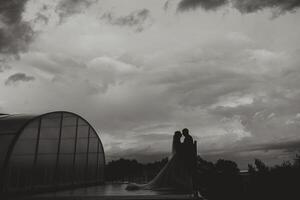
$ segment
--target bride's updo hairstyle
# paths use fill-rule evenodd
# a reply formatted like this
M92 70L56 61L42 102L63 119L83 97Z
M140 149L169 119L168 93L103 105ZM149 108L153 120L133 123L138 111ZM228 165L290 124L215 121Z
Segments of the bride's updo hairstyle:
M182 135L183 134L179 131L175 131L174 133L174 137L181 137Z
M180 131L175 131L173 136L172 149L172 155L170 156L173 156L178 150L180 142L180 139L182 135Z

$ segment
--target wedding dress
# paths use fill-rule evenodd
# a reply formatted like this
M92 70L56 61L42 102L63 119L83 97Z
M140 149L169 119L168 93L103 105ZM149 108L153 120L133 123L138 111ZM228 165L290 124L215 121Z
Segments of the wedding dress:
M153 180L146 184L141 184L131 183L127 185L126 190L134 190L145 189L163 191L169 191L182 192L187 192L187 193L192 191L192 175L191 171L188 166L183 157L185 156L182 150L182 145L180 141L181 134L174 134L173 139L172 149L172 153L167 163L156 176Z

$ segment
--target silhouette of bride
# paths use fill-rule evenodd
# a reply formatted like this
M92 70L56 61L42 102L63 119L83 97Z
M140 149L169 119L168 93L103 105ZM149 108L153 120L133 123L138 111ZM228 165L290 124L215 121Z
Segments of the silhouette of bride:
M141 184L131 183L127 185L126 190L135 190L144 189L164 191L188 192L192 192L192 174L189 165L186 161L186 156L190 157L184 154L189 153L186 149L186 144L180 142L182 135L180 131L176 131L173 136L172 153L167 163L156 176L156 177L146 184Z

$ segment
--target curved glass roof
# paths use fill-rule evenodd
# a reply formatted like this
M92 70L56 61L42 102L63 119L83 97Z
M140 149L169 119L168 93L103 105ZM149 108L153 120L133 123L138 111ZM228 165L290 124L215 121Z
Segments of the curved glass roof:
M98 134L92 126L84 119L80 116L70 112L58 111L39 115L34 115L16 114L12 115L6 114L0 114L0 191L10 192L34 190L39 190L42 188L65 187L73 185L99 183L104 181L104 172L105 158L103 146Z

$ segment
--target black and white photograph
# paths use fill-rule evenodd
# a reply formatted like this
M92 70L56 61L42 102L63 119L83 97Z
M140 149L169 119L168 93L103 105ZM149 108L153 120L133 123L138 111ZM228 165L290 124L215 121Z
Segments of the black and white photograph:
M299 187L300 173L300 0L0 0L0 200L130 200L228 200L287 200L300 199Z

